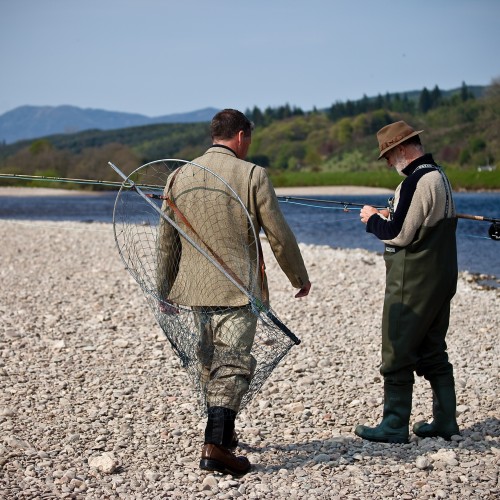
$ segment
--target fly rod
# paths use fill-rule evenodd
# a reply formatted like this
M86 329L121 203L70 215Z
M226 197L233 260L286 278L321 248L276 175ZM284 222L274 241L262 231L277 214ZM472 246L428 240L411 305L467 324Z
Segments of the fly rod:
M0 173L0 179L6 179L54 182L59 182L86 185L96 185L121 188L125 184L117 181L109 181L90 179L82 179L46 176L39 176L19 174L8 174ZM298 202L298 204L309 203L316 203L331 204L341 206L344 211L349 211L349 207L361 208L368 203L357 203L344 201L328 200L314 198L287 196L277 196L278 200L291 203ZM500 240L500 219L487 217L478 215L462 214L456 214L457 218L480 221L493 222L488 231L488 233L491 239L498 241ZM143 184L135 183L136 187L163 191L164 186L149 184ZM379 206L371 205L380 210L388 207L385 206ZM132 185L125 185L126 188L131 189ZM314 207L318 209L323 207Z
M277 196L278 200L287 202L296 200L302 202L308 202L330 204L339 205L343 207L347 212L349 207L362 207L366 205L366 203L358 203L342 201L339 201L320 199L301 197L297 197L280 195L281 196ZM374 208L381 209L388 208L385 206L374 206Z
M344 211L349 211L347 207L362 207L370 203L359 203L340 201L311 198L304 197L284 196L283 195L277 197L279 201L290 202L295 200L301 204L300 202L308 202L330 204L339 205L343 207ZM493 222L489 229L488 233L491 239L498 241L500 240L500 219L477 215L457 213L456 216L458 218L478 221ZM370 205L377 209L386 209L386 206L378 206ZM323 207L315 206L314 208L325 208Z
M109 181L90 179L62 178L64 177L36 176L17 174L4 174L0 173L0 178L11 179L36 181L59 182L87 185L99 185L109 187L114 187L121 188L123 183L115 181ZM159 189L163 190L164 186L145 184L136 184L137 186L152 189ZM127 184L126 188L131 188Z

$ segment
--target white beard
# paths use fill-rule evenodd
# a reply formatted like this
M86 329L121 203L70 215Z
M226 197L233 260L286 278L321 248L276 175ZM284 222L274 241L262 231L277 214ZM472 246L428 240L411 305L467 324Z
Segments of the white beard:
M397 171L400 176L405 176L405 175L402 171L405 167L406 169L407 163L405 157L401 155L397 155L395 159L392 161L392 165Z

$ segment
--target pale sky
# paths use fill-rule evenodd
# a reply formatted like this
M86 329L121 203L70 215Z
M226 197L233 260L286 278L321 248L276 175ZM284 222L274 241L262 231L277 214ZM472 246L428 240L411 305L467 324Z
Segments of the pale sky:
M445 90L458 87L465 81L467 85L487 85L500 76L500 0L345 0L0 0L0 114L23 105L65 105L144 114L151 117L192 111L206 107L247 109L256 105L262 109L287 104L307 110L327 107L336 102L394 92L438 88Z

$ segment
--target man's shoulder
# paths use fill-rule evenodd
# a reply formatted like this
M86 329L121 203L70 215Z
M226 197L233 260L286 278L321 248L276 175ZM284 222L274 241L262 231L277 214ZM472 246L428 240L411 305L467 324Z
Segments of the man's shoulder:
M226 151L221 148L211 148L201 156L193 160L191 162L209 168L225 167L229 166L232 168L236 168L240 171L247 171L250 173L253 169L260 174L266 171L264 168L250 161L244 160L236 157L230 151Z

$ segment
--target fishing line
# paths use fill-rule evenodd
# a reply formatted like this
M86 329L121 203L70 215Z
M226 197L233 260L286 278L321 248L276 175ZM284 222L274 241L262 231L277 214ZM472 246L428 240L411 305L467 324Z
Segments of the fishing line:
M164 186L158 184L136 183L130 178L131 183L127 184L121 182L90 179L80 179L57 177L41 176L37 176L18 174L6 174L0 173L0 178L23 180L55 182L63 182L76 184L97 185L112 187L118 187L123 190L132 189L136 187L163 191ZM313 198L286 196L277 196L278 201L314 208L343 210L345 212L349 212L349 207L357 207L361 208L368 203L359 203ZM457 218L488 222L492 223L488 231L490 239L500 242L500 219L475 215L456 213ZM370 205L377 209L387 209L387 206L382 206ZM325 204L341 205L341 207L326 207ZM319 205L308 204L309 202L323 204ZM159 163L164 160L158 160Z
M121 188L122 186L126 189L130 189L130 186L123 186L123 182L88 179L66 178L60 177L38 176L34 175L12 174L8 174L0 173L0 178L11 179L17 180L51 182L59 182L86 185L99 185L109 187ZM164 186L152 184L136 184L138 187L159 190L163 190Z
M283 200L279 199L280 202L290 204L309 207L313 208L317 208L331 210L340 210L344 212L350 212L351 210L346 208L340 207L331 207L316 205L306 203L296 202L288 200Z
M334 207L334 208L341 209L345 212L349 211L348 207L354 206L355 207L362 207L365 205L369 205L369 203L364 203L366 204L332 200L325 200L310 198L287 196L278 196L278 200L281 202L285 202L300 205L307 206L311 208L330 209L333 207L327 207L320 205L305 204L304 201L328 204L342 205L343 208ZM484 237L480 239L490 239L496 241L500 241L500 219L490 217L467 214L457 213L455 218L470 220L488 222L492 223L488 230L489 238ZM370 205L377 209L387 209L387 207L383 207ZM468 235L462 235L466 237L471 237Z

